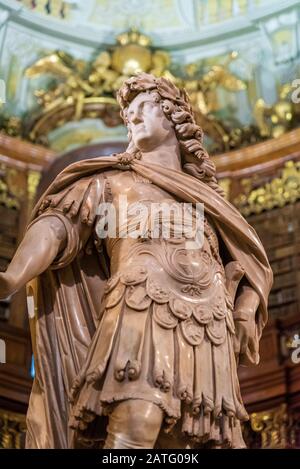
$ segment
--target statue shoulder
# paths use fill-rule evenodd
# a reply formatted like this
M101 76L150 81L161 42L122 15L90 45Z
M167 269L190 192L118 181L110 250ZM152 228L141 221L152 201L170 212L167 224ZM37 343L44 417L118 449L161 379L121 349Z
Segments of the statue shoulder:
M93 223L96 213L96 209L103 198L105 186L105 178L102 173L95 174L79 178L67 185L66 184L59 186L54 190L43 197L38 208L38 215L48 212L60 212L66 217L73 220L80 220L84 223L90 225Z

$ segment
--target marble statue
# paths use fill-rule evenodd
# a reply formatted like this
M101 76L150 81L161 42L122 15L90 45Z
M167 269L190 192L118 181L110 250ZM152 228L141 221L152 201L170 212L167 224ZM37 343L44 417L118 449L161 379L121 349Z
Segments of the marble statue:
M216 178L215 166L203 147L203 132L196 123L187 94L168 80L143 73L125 81L118 93L121 114L128 129L129 145L125 153L81 161L70 165L59 174L37 203L23 239L6 272L0 274L0 297L6 297L27 283L28 307L31 320L36 372L27 415L27 448L66 448L87 447L110 448L244 448L241 425L248 417L241 398L237 373L238 364L259 363L259 342L267 317L267 301L273 277L264 249L255 231L225 198ZM195 204L203 204L202 243L196 242L196 230L180 230L186 203L191 207L191 226L197 218ZM146 219L131 208L125 217L119 216L125 199L130 207L146 207ZM158 213L150 210L153 204L170 208L168 222ZM115 231L108 226L114 213ZM155 222L156 232L149 228Z

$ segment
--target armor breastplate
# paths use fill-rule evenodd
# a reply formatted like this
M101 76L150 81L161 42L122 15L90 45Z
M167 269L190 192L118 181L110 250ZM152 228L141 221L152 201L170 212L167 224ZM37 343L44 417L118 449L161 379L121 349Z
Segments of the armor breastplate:
M126 259L123 258L119 269L109 280L107 286L107 300L106 307L112 307L115 302L119 301L120 296L124 295L127 306L135 310L143 310L150 307L153 302L153 318L163 328L174 328L180 323L183 336L190 345L198 345L202 342L205 330L210 340L216 345L222 343L226 337L226 325L233 334L234 328L225 282L224 269L219 254L217 237L210 223L205 218L204 229L204 241L201 248L193 249L188 249L186 243L191 240L184 237L166 239L162 238L138 240L129 250Z

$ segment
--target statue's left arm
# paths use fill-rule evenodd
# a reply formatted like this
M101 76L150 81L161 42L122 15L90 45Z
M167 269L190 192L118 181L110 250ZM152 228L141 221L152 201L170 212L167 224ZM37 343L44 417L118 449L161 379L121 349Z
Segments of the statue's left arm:
M250 241L248 246L242 242L242 237L234 238L235 245L229 241L228 233L223 233L223 237L219 239L220 243L220 252L225 269L226 285L230 300L232 304L233 318L235 326L235 335L233 339L234 350L238 363L244 365L259 363L259 343L263 329L267 320L267 299L272 283L273 276L267 258L266 254L260 241L252 227L247 224L248 229L246 233L251 235ZM256 248L256 252L252 248Z
M259 339L257 331L257 312L260 302L260 298L257 292L248 284L243 284L238 293L235 301L233 315L235 326L234 350L240 364L248 364L253 363L257 364L259 361L259 351L258 349Z

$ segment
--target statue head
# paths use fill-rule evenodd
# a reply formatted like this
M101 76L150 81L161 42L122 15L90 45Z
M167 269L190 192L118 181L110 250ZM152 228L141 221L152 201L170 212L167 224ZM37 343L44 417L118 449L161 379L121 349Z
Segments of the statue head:
M141 73L125 81L116 95L121 108L121 115L128 129L129 145L127 152L136 153L154 150L156 148L172 136L176 135L180 148L181 160L183 170L204 181L223 195L222 189L218 186L215 175L215 167L203 145L203 132L200 126L196 123L195 116L186 91L177 87L174 83L164 77L158 78L146 73Z
M128 105L126 109L126 123L130 140L131 146L138 150L138 151L145 152L154 150L164 143L165 145L170 138L174 140L176 138L174 126L173 122L167 118L162 108L159 95L154 91L145 91L139 93Z

